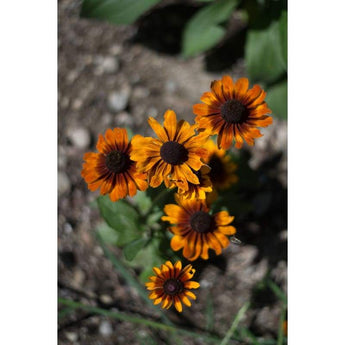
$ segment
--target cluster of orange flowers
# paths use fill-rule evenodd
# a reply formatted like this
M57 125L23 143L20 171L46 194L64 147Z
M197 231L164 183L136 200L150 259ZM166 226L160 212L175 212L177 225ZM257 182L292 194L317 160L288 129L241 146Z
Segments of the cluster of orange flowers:
M148 122L158 138L135 135L130 142L126 129L121 128L107 129L104 137L100 134L97 144L98 153L89 152L84 155L85 162L81 174L92 192L99 188L102 195L109 194L110 199L114 202L127 196L133 197L139 190L144 192L149 186L156 188L164 182L166 188L178 188L175 196L176 204L165 205L163 220L171 224L170 230L174 235L171 240L171 248L175 251L183 249L182 254L186 259L193 261L200 257L206 261L209 257L208 252L211 248L218 256L229 244L229 237L236 233L236 229L231 224L234 218L226 210L211 215L209 205L217 196L217 190L228 187L237 181L237 177L234 173L237 167L225 152L233 145L237 148L241 148L245 140L249 145L254 145L254 139L263 136L257 127L266 127L272 123L272 117L268 116L271 111L264 100L266 93L256 84L250 90L247 78L239 78L235 84L230 76L223 76L221 80L211 82L211 91L204 93L201 98L202 103L194 105L195 124L191 125L183 119L178 121L173 110L165 111L163 126L150 116ZM200 286L197 282L190 281L195 272L189 264L183 270L180 260L174 265L168 261L159 268L153 267L155 274L146 285L151 292L150 298L155 300L155 304L162 303L162 308L169 308L173 303L178 311L182 311L182 302L189 307L191 304L188 297L195 299L195 295L189 290ZM217 146L211 138L212 134L217 136Z

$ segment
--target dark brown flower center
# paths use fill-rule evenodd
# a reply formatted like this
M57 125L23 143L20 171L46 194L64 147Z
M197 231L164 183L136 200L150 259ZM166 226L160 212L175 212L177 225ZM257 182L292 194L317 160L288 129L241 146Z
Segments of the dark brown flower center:
M163 288L165 293L169 295L176 295L182 292L184 287L184 283L177 279L169 279L164 283Z
M214 228L214 222L213 217L206 212L202 211L197 211L191 216L190 220L190 224L193 230L202 233L212 232Z
M226 176L226 173L225 168L223 163L219 157L213 154L210 160L207 164L210 166L211 170L209 174L210 178L212 183L218 182L222 182Z
M168 141L162 145L160 150L160 154L162 158L166 163L174 165L179 165L183 163L188 160L188 152L186 148L181 144L177 142L173 141Z
M240 124L246 121L246 120L248 116L248 111L246 107L238 100L234 99L230 99L222 105L220 111L221 111L221 115L226 122L233 124Z
M113 173L121 173L127 170L131 166L132 162L130 159L128 154L114 150L107 154L106 158L105 163L109 171Z

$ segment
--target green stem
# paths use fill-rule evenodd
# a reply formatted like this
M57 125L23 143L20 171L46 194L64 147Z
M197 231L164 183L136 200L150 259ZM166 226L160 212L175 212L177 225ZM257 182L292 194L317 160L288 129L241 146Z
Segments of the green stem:
M267 282L268 287L270 288L279 299L283 301L284 305L287 305L287 297L285 293L281 290L277 284L270 279L268 279Z
M150 209L148 213L149 214L154 207L156 204L157 206L158 201L167 194L171 193L171 191L173 190L165 188L167 189L164 189L160 192L156 196L152 201L152 204Z
M247 301L241 308L237 314L231 326L227 332L220 345L227 345L230 340L238 326L239 322L240 322L250 306L250 302Z
M82 304L82 303L63 298L59 298L59 303L76 309L78 308L97 314L118 319L119 320L131 322L137 324L139 324L168 332L179 333L195 337L200 337L207 341L218 342L220 341L220 339L211 335L198 333L188 330L171 325L167 325L162 323L157 322L136 317L128 315L124 313L106 310L98 307L95 307Z

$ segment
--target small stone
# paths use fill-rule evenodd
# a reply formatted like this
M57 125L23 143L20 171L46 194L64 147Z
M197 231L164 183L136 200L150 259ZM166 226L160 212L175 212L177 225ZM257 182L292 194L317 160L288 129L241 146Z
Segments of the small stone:
M111 46L109 50L109 53L112 55L120 55L122 53L122 49L123 50L121 45L115 44Z
M66 151L63 146L59 146L58 155L58 167L61 168L65 168L67 164L67 156Z
M85 149L90 145L90 141L91 141L90 135L87 129L82 127L77 127L79 128L70 128L67 132L67 136L70 140L73 146L77 147L79 149Z
M118 112L123 110L127 107L129 99L130 94L130 90L128 87L120 90L111 92L108 96L107 102L109 110L114 112Z
M110 322L106 320L102 320L99 326L99 333L104 336L110 336L112 334L113 330Z
M111 304L113 301L111 297L111 296L104 294L103 293L100 297L101 302L105 304Z
M81 106L82 108L83 102L81 99L77 98L73 101L72 105L72 109L75 110L80 110Z
M67 222L64 224L64 232L67 234L69 234L73 232L73 228L71 224Z
M119 68L119 63L117 58L113 56L96 56L94 61L96 66L95 70L95 74L97 75L101 75L105 73L111 74L117 72Z
M72 342L76 342L78 339L78 334L73 332L65 332L65 335L68 340Z
M120 126L127 126L131 127L134 123L133 117L131 117L131 115L126 112L121 112L117 114L115 118L116 119L116 123Z
M115 73L119 68L119 63L117 58L110 56L108 56L104 58L103 63L103 68L105 73Z
M69 192L71 187L71 183L66 173L62 171L59 171L58 174L58 193L59 195L62 194Z
M205 279L202 279L200 282L200 287L203 288L209 288L213 286L213 283Z
M76 268L74 272L74 273L73 277L71 281L71 285L76 288L80 288L83 284L85 280L85 274L80 268Z
M76 70L74 70L70 71L67 75L67 81L70 85L71 84L78 78L79 74L80 73Z
M138 86L134 88L133 93L133 97L141 99L146 98L150 95L150 93L149 89L146 88L141 86Z

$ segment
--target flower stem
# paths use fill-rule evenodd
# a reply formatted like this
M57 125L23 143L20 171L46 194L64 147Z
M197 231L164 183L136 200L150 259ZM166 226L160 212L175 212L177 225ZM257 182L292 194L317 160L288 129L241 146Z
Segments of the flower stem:
M241 308L237 314L231 326L227 332L225 336L221 342L220 345L225 345L229 344L229 341L233 335L238 326L239 322L240 322L250 306L250 302L247 301Z

